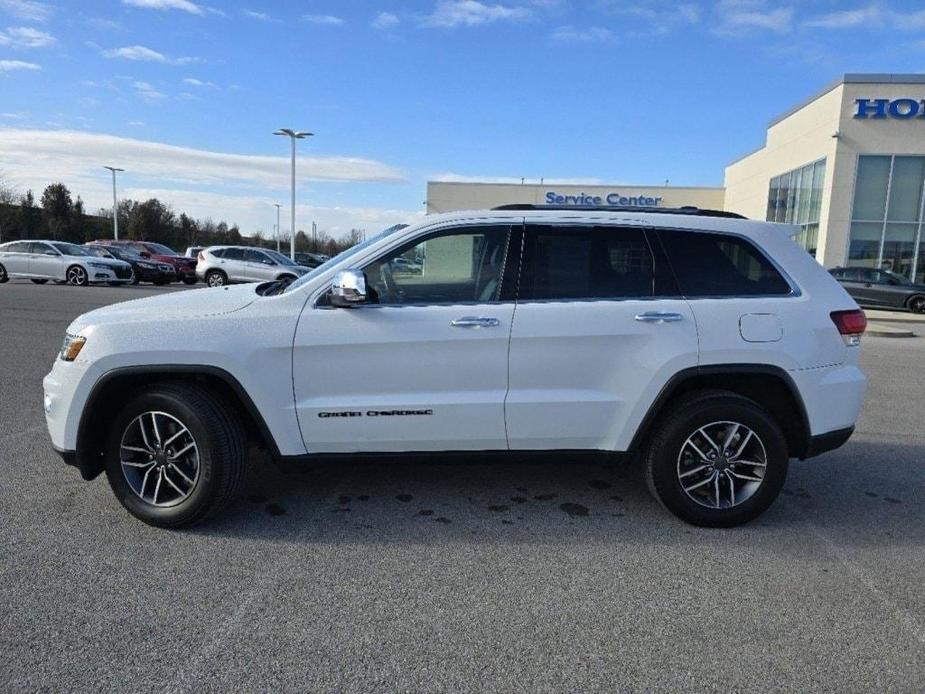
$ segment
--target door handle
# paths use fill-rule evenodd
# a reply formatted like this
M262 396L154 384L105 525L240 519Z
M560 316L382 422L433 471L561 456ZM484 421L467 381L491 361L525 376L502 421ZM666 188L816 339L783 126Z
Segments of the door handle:
M641 322L663 323L683 321L683 317L680 313L664 312L647 312L645 313L637 314L634 320Z
M451 326L454 327L472 328L491 327L496 327L500 325L500 320L495 318L475 317L468 316L451 321Z

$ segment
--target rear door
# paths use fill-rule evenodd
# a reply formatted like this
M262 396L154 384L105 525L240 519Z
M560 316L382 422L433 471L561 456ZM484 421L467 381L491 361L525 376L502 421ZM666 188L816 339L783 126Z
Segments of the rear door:
M33 242L30 263L29 273L34 277L38 277L52 279L65 279L64 259L60 253L48 243L40 242Z
M663 256L643 228L595 224L579 225L526 225L523 260L510 347L510 385L505 407L510 448L525 450L563 449L626 450L649 405L672 375L685 368L696 366L698 350L696 327L690 307L679 295Z
M219 263L221 268L232 282L243 282L250 281L246 262L245 249L237 248L226 248L224 251Z
M31 255L31 248L32 242L24 241L12 243L4 248L4 252L3 263L9 276L27 276L29 272L29 266Z

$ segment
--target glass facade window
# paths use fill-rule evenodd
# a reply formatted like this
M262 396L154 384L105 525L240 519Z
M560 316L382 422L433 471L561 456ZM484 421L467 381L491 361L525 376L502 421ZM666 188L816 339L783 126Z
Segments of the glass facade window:
M801 231L794 237L799 245L815 256L817 248L820 213L822 205L822 192L825 178L826 160L822 159L773 178L770 183L768 196L767 221L801 225Z
M885 269L901 274L916 282L925 282L925 239L923 235L923 207L925 203L925 157L898 155L863 155L858 158L848 257L848 265Z

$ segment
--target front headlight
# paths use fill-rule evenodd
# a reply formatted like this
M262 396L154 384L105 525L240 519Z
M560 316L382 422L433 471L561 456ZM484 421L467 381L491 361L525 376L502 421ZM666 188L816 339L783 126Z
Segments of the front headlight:
M113 267L108 264L100 262L91 262L87 263L92 267L109 270Z
M65 337L60 353L60 358L64 361L72 362L76 359L86 342L86 338L79 335L73 335L68 333Z
M136 263L139 267L146 269L156 269L157 266L153 264L145 262L140 262L140 261Z

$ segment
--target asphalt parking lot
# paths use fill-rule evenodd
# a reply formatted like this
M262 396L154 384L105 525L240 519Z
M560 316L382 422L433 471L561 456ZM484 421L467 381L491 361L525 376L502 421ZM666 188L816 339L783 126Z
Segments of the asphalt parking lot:
M87 484L50 449L42 413L42 383L70 320L90 308L171 289L44 286L14 281L0 287L0 686L2 691L627 691L923 691L925 669L925 339L866 338L861 356L872 383L857 434L844 448L814 460L793 463L783 497L758 522L735 530L706 530L686 526L663 511L627 467L570 461L488 464L454 462L318 465L286 475L255 455L246 494L225 516L193 531L169 532L144 526L121 509L103 477Z

